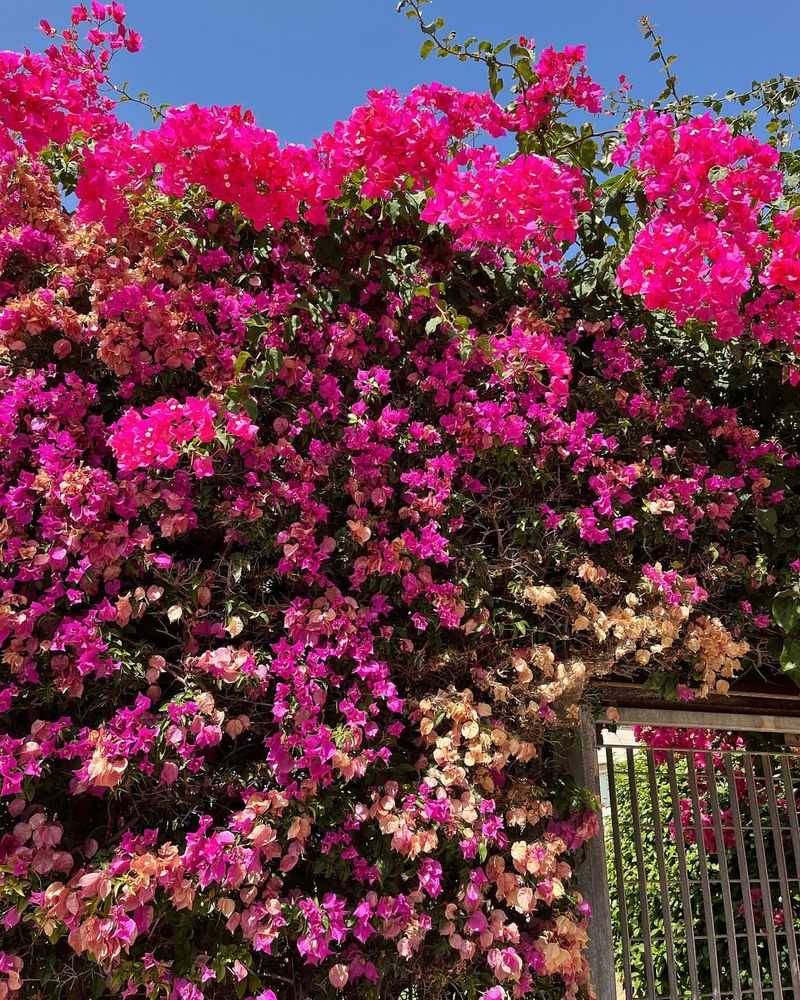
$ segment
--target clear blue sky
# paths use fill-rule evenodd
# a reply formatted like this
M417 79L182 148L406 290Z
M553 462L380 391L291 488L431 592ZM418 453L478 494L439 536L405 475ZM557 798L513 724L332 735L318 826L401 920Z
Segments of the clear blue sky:
M308 141L348 113L371 87L394 86L404 91L422 80L438 79L467 88L485 88L485 79L478 69L432 58L424 63L417 59L420 39L415 25L394 13L394 0L126 0L129 24L144 33L144 50L136 56L120 55L116 76L129 79L132 90L147 89L156 102L240 104L253 108L260 123L275 130L286 141ZM535 37L540 46L587 43L589 68L600 82L611 87L624 71L640 93L651 95L658 84L654 69L647 61L649 50L638 30L638 17L648 13L664 36L667 50L680 54L677 68L682 88L696 94L748 86L750 81L779 73L800 74L800 2L796 0L463 0L437 0L427 9L440 13L459 34L500 39L521 34ZM69 0L0 0L0 48L41 47L43 38L36 27L41 16L63 25L71 7Z

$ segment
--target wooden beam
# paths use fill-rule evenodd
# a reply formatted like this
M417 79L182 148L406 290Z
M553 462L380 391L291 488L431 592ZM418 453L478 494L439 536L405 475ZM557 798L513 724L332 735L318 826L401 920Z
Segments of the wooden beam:
M619 717L617 725L639 725L661 727L688 728L710 728L731 731L754 732L766 732L783 734L800 732L800 718L790 716L746 714L726 712L688 710L679 708L671 709L635 707L628 708L622 707L618 709Z
M754 691L732 689L727 696L710 696L705 699L684 703L665 699L656 692L639 684L614 680L595 681L591 688L591 696L602 706L612 706L621 710L625 708L650 709L661 711L679 710L697 714L718 713L751 714L756 716L778 714L797 718L793 728L800 726L800 694L790 693L779 689Z

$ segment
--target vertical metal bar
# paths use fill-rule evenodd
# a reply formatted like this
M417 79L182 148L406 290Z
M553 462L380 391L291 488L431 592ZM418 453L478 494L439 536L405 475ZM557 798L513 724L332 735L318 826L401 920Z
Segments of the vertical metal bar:
M755 1000L762 1000L763 996L753 908L751 892L751 883L743 832L742 819L734 770L731 755L725 754L725 765L736 844L736 849L747 935L749 959Z
M712 983L712 995L715 1000L721 1000L719 965L716 944L717 939L716 934L713 908L711 899L708 869L705 847L701 813L695 772L694 755L695 751L687 751L687 767L689 782L689 791L693 809L694 825L700 870L702 891L709 949L709 960Z
M772 995L779 998L783 995L772 904L772 899L767 867L763 834L760 816L760 808L756 791L751 756L745 752L743 758L755 844L758 870L762 896L762 907L766 932L772 983Z
M652 1000L656 999L652 949L647 877L642 848L642 831L639 811L638 792L636 785L634 750L627 747L626 753L633 825L633 839L635 848L638 877L642 938L644 949L648 999ZM649 748L638 751L649 755L653 751Z
M660 810L660 803L652 751L647 751L647 758L651 803L656 845L656 854L658 869L661 902L664 924L667 964L671 1000L678 1000L677 962L673 932L669 889L664 854L663 831Z
M776 854L778 873L783 905L784 923L789 953L789 960L793 992L794 997L800 997L800 969L798 965L798 956L792 898L789 885L783 838L773 777L772 764L772 755L764 754L762 758L762 765L772 830L772 837Z
M714 828L723 900L723 904L730 959L731 990L735 1000L741 1000L742 992L738 955L738 950L726 851L723 833L713 753L704 754L709 802Z
M780 758L791 834L792 838L795 867L795 875L800 878L800 827L794 789L794 784L789 763L790 759L797 760L783 753Z
M797 763L798 759L796 755L781 754L780 758L789 823L793 848L793 853L795 865L794 874L796 879L800 879L800 824L798 817L795 788L791 768L791 762Z
M681 891L686 933L687 948L692 996L693 1000L698 1000L700 994L694 933L694 921L692 912L684 834L682 821L674 753L668 750L667 757L675 830L675 839L681 886Z
M621 853L621 843L617 802L614 753L612 747L607 747L606 751L612 826L617 893L619 900L620 928L623 953L623 972L626 1000L634 1000L631 977L631 956L625 887Z

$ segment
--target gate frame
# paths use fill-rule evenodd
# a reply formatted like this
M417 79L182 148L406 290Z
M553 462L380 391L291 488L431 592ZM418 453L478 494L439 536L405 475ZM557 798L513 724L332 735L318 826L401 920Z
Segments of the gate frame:
M577 737L568 757L568 765L573 778L592 793L599 803L601 798L598 744L599 729L606 725L624 726L647 725L674 728L702 728L746 732L765 732L782 734L787 741L800 742L800 717L785 715L763 715L713 711L686 710L674 707L673 703L657 709L642 707L619 708L613 724L587 707L582 710ZM588 959L597 1000L617 1000L616 967L605 842L602 813L600 819L601 833L587 842L583 862L576 867L576 879L579 889L592 908L589 930Z

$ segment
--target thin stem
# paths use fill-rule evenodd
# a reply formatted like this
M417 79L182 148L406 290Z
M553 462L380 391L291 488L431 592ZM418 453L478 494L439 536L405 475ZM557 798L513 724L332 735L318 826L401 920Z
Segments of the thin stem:
M466 47L453 48L440 38L434 25L426 22L418 0L403 0L397 9L411 9L419 25L421 31L433 41L434 45L442 55L463 58L492 67L510 70L518 81L520 89L523 94L527 91L529 85L518 71L513 62L507 62L500 59L494 54L469 51Z
M645 38L651 40L655 52L662 65L668 90L673 96L676 102L680 102L680 97L677 90L677 80L670 67L670 59L665 54L663 48L663 41L661 37L656 34L654 25L647 16L643 16L640 21Z
M615 134L619 131L615 128L606 130L594 131L588 134L580 136L569 142L561 145L550 151L550 155L556 155L569 149L587 140L595 138L600 138Z
M148 101L142 98L130 95L125 88L119 86L109 79L106 81L109 88L122 97L124 102L132 102L140 105L148 109L153 116L155 120L163 120L165 116L162 110Z

